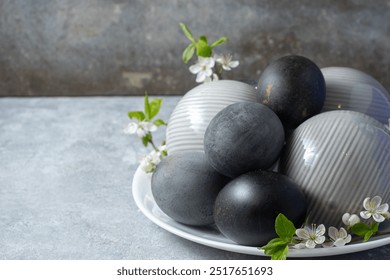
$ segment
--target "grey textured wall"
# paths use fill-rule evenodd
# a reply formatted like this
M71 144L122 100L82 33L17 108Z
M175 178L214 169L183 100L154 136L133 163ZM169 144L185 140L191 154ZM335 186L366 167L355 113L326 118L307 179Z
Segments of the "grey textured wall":
M389 90L390 60L390 1L380 0L375 1L357 0L313 1L231 0L201 1L87 0L83 1L75 0L0 0L0 96L39 95L142 95L146 89L152 95L173 94L183 94L196 84L193 75L188 72L188 65L183 65L180 56L187 43L178 26L179 21L185 22L197 36L204 33L213 39L226 34L231 40L219 50L228 51L240 60L240 66L226 78L256 80L266 65L275 58L292 53L306 56L321 66L347 66L363 70L377 79Z

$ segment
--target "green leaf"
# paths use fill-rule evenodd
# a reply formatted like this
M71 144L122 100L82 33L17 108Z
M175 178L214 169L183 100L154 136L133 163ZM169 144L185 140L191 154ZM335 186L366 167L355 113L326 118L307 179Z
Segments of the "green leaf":
M228 41L228 38L226 37L220 37L219 39L214 42L210 45L211 47L212 48L213 48L224 43Z
M151 114L149 101L148 96L148 95L149 94L145 93L144 105L145 119L147 121L149 121L151 119L150 114Z
M275 231L279 237L275 238L270 241L264 246L262 248L265 254L271 256L271 260L284 260L287 258L288 250L288 246L292 241L296 231L296 229L294 225L286 216L281 213L280 212L275 220Z
M275 221L275 230L279 237L288 242L291 242L291 240L296 231L296 229L294 225L286 216L281 213L279 213Z
M129 118L134 119L138 119L136 120L143 121L145 118L145 114L143 112L139 111L135 111L131 112L128 112L128 114Z
M358 223L351 227L352 232L357 235L363 237L363 238L365 242L369 240L372 236L373 235L378 231L379 223L375 223L371 225L369 225L362 223Z
M375 223L371 225L371 230L375 233L378 231L379 227L379 223Z
M365 236L366 233L371 230L370 226L366 224L362 223L358 223L354 225L353 225L351 229L353 233L359 236Z
M286 259L288 252L288 246L289 242L287 242L281 238L274 238L264 246L260 248L264 250L265 255L271 256L272 260L276 259L280 260L282 259Z
M377 232L379 227L379 223L375 223L370 226L370 230L367 231L364 236L364 240L365 242L369 240L372 236L373 235Z
M142 136L142 142L145 147L147 147L149 143L149 142L152 138L152 137L151 133L146 134L143 138Z
M157 126L157 127L162 126L162 125L167 126L167 122L166 124L162 119L158 119L154 121L153 124Z
M282 239L278 237L279 238L275 238L268 242L265 246L261 247L261 249L263 249L267 255L271 255L278 250L278 247L284 246L288 243Z
M195 39L191 32L188 28L184 23L179 23L179 25L185 35L191 42L195 43Z
M366 232L364 236L364 242L367 242L371 237L374 233L372 230L370 230Z
M162 99L154 99L150 102L149 103L149 118L150 120L154 118L158 113L160 109L162 103Z
M283 246L285 247L280 247L280 249L272 255L271 260L285 260L287 259L288 251L288 245Z
M205 57L210 57L212 53L212 49L208 44L207 39L205 36L201 36L196 44L196 51L198 56Z
M187 47L184 51L182 55L182 59L184 63L188 63L188 62L193 56L195 52L196 43L191 43L191 44L187 46Z

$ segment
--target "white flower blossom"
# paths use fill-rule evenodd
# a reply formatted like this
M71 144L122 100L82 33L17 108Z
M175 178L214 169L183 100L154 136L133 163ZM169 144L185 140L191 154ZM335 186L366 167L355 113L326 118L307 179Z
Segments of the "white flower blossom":
M154 171L157 166L161 161L162 157L160 152L158 151L153 150L153 151L142 159L140 165L141 169L146 173L149 173Z
M167 147L165 144L159 147L159 152L162 154L166 153L165 154L167 153Z
M147 133L152 132L157 130L157 126L152 123L143 121L139 121L135 122L133 121L128 124L128 125L124 130L125 133L128 134L137 134L140 138L144 137Z
M338 229L332 226L328 228L328 234L331 240L331 241L330 245L328 244L327 246L333 246L340 247L345 245L350 242L351 242L351 235L347 233L347 232L342 226L339 231Z
M389 205L386 203L381 205L382 199L380 196L376 196L371 199L370 197L365 198L364 203L363 201L363 206L366 211L362 211L360 212L360 216L364 219L369 219L371 216L377 223L383 222L388 215Z
M222 65L222 68L227 71L229 71L233 68L237 67L239 65L239 61L232 61L232 55L228 54L216 54L214 57L216 62Z
M157 151L155 149L151 152L141 160L140 166L142 170L146 173L150 173L154 171L163 158L163 157L167 155L167 149L166 145L163 145L159 147Z
M214 58L210 57L198 57L198 62L195 64L189 67L189 71L194 74L197 74L196 81L196 82L201 83L207 81L205 80L210 81L210 77L212 76L213 72L212 68L214 67L215 63L215 62Z
M213 76L207 77L206 78L204 81L204 83L215 81L218 81L219 79L218 75L214 73L211 75Z
M342 220L345 225L351 227L356 224L360 222L360 219L358 215L354 214L345 213L342 217Z
M145 156L142 160L140 164L141 169L146 173L149 173L154 171L157 165L154 163L154 159L153 155L148 154L150 155Z
M307 226L296 230L296 234L298 238L303 242L300 243L295 245L294 248L299 248L297 249L306 248L314 248L317 244L321 244L325 242L325 237L324 235L326 230L324 224L320 224L317 228L314 224L311 227Z

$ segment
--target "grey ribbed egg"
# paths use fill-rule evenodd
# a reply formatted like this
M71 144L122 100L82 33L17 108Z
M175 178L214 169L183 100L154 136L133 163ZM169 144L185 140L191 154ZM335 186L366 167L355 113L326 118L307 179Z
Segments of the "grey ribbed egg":
M286 144L280 163L280 171L294 180L297 184L301 186L306 195L308 202L310 221L317 224L323 223L327 226L341 226L341 217L345 212L358 213L363 209L362 203L366 197L381 196L384 201L390 201L390 131L386 129L384 125L367 115L358 112L338 110L322 113L311 118L300 125L291 135Z

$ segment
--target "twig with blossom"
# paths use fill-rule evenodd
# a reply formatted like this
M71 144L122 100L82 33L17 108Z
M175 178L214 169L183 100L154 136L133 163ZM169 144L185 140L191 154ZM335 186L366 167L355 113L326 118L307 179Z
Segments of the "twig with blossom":
M265 254L271 256L271 259L286 259L290 247L296 249L313 249L320 245L324 247L339 247L344 246L352 241L352 234L359 236L365 242L369 240L372 236L378 232L379 224L387 219L390 219L389 206L387 203L382 204L382 199L379 195L372 198L368 197L364 199L363 204L364 210L360 212L360 217L357 214L346 213L342 216L342 220L346 228L342 227L338 229L332 226L328 228L328 240L325 236L326 230L325 225L321 224L317 227L314 223L311 226L305 225L302 228L296 229L293 223L286 217L282 214L278 215L275 221L275 230L278 237L271 240L264 246L260 248L264 250ZM361 222L360 218L366 220L366 223Z
M190 72L197 75L196 78L196 82L200 83L214 81L221 79L223 70L229 71L239 65L239 61L232 61L232 55L228 54L217 54L213 53L213 49L217 46L229 41L227 37L221 37L210 45L208 42L207 36L201 35L197 41L194 37L192 33L184 23L180 23L180 27L185 35L190 40L190 44L187 46L182 55L182 59L184 63L188 63L196 52L198 58L196 63L188 68Z
M147 93L145 93L144 104L144 111L134 111L128 112L128 115L131 120L130 122L124 130L125 134L136 134L141 140L144 146L146 147L150 144L153 148L153 151L143 158L140 165L142 170L143 170L147 173L153 172L158 164L164 156L167 156L167 151L164 140L161 146L157 147L154 142L152 132L156 131L158 127L168 125L161 119L153 120L159 112L162 103L162 99L154 99L150 101Z

